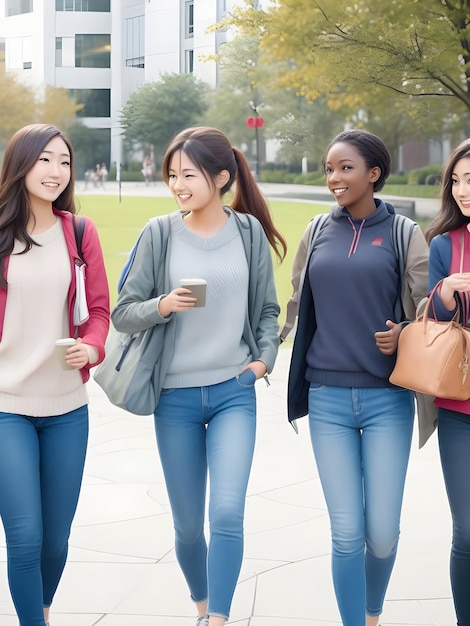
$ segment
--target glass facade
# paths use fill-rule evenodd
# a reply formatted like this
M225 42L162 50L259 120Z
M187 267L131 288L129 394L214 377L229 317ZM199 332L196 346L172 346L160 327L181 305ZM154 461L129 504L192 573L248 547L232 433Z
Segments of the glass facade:
M104 34L76 34L75 37L57 37L55 56L56 67L72 67L95 68L110 68L111 54L110 35Z
M70 98L74 100L78 104L84 105L82 109L77 112L77 117L110 117L110 109L111 93L109 89L74 89L69 91Z
M142 16L133 17L126 20L126 67L134 67L143 68L145 64L145 22L143 14Z
M9 38L6 42L6 66L7 71L11 70L32 69L33 53L33 38L29 36L25 37L19 37Z
M194 38L194 1L190 0L185 3L185 34L186 38Z
M186 50L185 53L185 67L184 69L185 73L193 73L194 69L194 51L192 50Z
M110 0L56 0L56 11L65 11L88 12L110 12Z
M6 17L28 13L31 13L33 10L33 0L5 0L5 15Z
M110 34L75 34L75 67L98 68L110 68L111 53Z

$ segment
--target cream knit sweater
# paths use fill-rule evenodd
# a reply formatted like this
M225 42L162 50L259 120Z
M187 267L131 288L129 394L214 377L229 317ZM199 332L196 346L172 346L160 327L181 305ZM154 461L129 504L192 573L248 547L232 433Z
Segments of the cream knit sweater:
M56 339L68 336L67 298L71 277L70 263L61 223L58 219L56 224L45 232L33 236L38 244L25 254L18 254L24 247L17 243L10 258L8 274L8 296L3 329L3 337L0 343L0 411L38 417L45 417L64 414L88 403L87 393L78 370L62 370L53 348Z

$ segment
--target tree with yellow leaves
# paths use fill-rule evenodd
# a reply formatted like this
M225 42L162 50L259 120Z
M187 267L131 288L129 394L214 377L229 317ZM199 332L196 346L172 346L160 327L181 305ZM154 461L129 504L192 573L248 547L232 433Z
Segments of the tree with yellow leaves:
M409 118L410 125L437 132L438 126L452 130L455 125L468 123L470 108L470 0L357 0L349 2L342 0L278 0L263 11L254 0L246 0L245 4L234 10L222 24L234 26L242 32L256 32L260 34L262 48L278 66L278 86L295 89L309 101L325 96L331 109L347 106L356 113L361 109L385 116L390 108Z

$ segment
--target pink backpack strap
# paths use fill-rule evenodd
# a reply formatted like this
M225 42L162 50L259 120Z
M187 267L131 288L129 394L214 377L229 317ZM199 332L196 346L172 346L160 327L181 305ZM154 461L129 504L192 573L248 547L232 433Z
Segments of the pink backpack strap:
M470 270L470 234L468 231L466 223L464 225L455 230L451 231L449 235L451 239L452 248L451 253L450 274L459 273ZM465 292L460 292L460 299L464 308L462 318L464 325L468 327L469 301L469 293Z

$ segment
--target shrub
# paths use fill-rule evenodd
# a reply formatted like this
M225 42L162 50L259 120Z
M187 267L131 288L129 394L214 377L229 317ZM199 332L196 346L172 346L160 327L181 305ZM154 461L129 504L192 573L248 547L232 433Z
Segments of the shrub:
M435 175L437 176L441 174L441 165L437 164L433 164L435 165L430 165L410 171L408 174L408 184L417 184L422 185L426 184L426 177L430 175Z
M259 178L261 182L278 183L293 183L297 175L292 173L288 173L284 171L274 170L264 170L264 169L260 171Z
M408 178L407 174L401 173L403 174L393 174L388 177L386 181L387 184L392 184L398 185L407 184L407 180Z
M428 185L440 185L441 183L441 178L442 178L440 174L428 174L425 179L425 184Z

